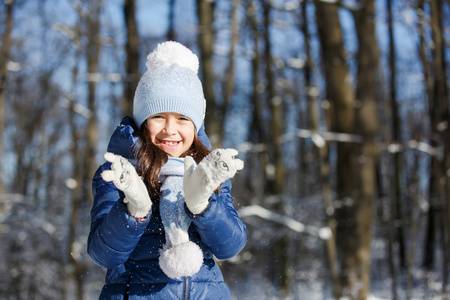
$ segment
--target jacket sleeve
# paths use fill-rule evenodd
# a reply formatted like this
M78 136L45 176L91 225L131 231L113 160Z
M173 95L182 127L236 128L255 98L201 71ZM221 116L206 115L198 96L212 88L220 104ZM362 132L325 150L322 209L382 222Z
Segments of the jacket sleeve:
M185 205L186 212L191 218L201 238L202 242L209 246L213 254L219 259L228 259L238 254L244 247L247 241L246 226L238 216L233 204L233 200L231 194L231 183L228 179L222 186L218 195L214 193L210 197L208 206L205 211L198 215L193 215Z
M137 221L135 218L128 214L126 206L123 202L124 197L123 193L116 188L112 182L106 182L102 179L100 174L105 170L110 168L110 163L106 163L100 166L94 176L92 186L94 201L91 211L91 227L88 239L88 253L93 260L99 265L106 268L114 268L126 262L136 246L149 222L150 216L142 221Z

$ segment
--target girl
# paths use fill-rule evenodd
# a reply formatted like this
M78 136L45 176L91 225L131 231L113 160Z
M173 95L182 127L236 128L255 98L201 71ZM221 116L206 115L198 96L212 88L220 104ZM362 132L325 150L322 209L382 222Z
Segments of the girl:
M136 90L133 106L133 118L125 117L113 133L105 155L106 163L99 167L93 179L94 203L91 212L91 228L88 240L88 253L96 263L107 269L106 282L99 299L231 299L230 292L225 284L220 270L214 260L214 256L220 259L231 258L241 251L246 242L246 227L239 218L233 205L230 180L243 166L243 161L234 158L238 151L231 149L217 149L210 152L210 144L202 126L205 112L205 103L201 83L197 76L199 58L188 49L177 42L166 42L159 45L147 58L147 70L142 77Z

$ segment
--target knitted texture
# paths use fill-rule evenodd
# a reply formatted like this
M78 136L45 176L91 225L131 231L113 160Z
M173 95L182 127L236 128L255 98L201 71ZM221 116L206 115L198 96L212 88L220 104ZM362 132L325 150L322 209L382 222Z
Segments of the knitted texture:
M141 78L135 93L133 107L133 116L137 125L140 128L147 118L155 114L166 112L172 112L181 114L191 119L198 131L203 123L206 106L201 82L197 76L198 68L198 57L186 47L177 42L169 41L159 44L147 57L146 65L148 69Z
M149 214L152 204L148 191L144 183L137 173L134 166L124 157L108 152L104 154L104 158L111 163L111 170L103 171L101 175L103 180L113 182L116 187L124 193L125 197L123 201L127 206L128 212L134 217L138 219L146 217Z
M175 279L187 276L192 276L198 272L202 265L203 261L203 254L199 246L189 240L188 230L191 222L184 209L183 175L184 173L184 159L169 157L168 162L162 167L160 175L161 187L160 212L163 225L165 230L166 242L160 253L159 264L164 273L170 278Z
M237 150L229 148L230 149L218 149L214 150L200 162L198 166L196 164L193 158L188 156L186 157L184 166L185 170L184 179L184 188L186 205L193 214L199 214L205 210L208 205L208 201L210 196L214 191L217 188L228 179L233 178L237 171L242 170L244 166L243 161L234 157L238 154Z

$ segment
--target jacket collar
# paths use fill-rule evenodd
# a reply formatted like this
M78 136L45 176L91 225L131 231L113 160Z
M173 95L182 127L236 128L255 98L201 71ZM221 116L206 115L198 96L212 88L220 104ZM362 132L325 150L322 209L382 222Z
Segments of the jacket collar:
M127 116L123 118L116 128L111 137L107 149L107 151L115 154L120 155L128 159L134 159L137 148L136 147L139 141L138 135L135 135L135 129L136 127L132 118Z

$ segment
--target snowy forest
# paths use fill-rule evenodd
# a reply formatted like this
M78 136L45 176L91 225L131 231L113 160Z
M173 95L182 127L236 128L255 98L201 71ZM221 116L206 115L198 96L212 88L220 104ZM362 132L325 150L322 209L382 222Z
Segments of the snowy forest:
M237 211L247 226L248 243L239 255L230 260L218 261L234 299L447 299L449 294L450 258L450 0L108 0L2 0L0 7L0 299L97 299L104 282L105 270L94 264L86 252L92 202L91 181L96 168L102 163L107 143L115 127L124 116L131 116L134 92L145 67L146 55L161 42L173 39L185 45L199 56L201 78L207 103L206 130L214 148L229 147L238 149L245 166L233 180L233 196Z

